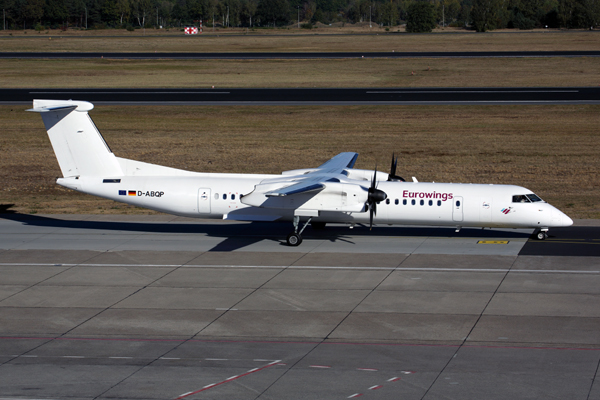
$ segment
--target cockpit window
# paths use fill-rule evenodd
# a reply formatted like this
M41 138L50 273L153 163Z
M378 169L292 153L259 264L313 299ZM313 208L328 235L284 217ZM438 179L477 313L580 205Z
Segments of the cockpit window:
M512 199L513 204L514 203L523 203L538 202L542 202L543 200L535 194L531 193L532 194L522 195L514 195Z
M512 199L512 202L515 203L529 203L530 201L527 196L528 195L514 195Z
M528 199L532 202L542 202L543 200L539 197L536 195L532 193L527 195Z

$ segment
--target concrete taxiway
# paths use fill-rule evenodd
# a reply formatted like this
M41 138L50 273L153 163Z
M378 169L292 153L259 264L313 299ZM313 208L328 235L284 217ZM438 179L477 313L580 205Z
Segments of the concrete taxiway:
M530 230L462 230L410 227L354 228L335 226L319 231L307 229L302 246L293 249L282 244L290 224L259 224L195 220L166 216L27 216L4 214L0 220L0 398L39 399L336 399L360 397L376 399L490 399L523 398L600 399L600 252L600 220L564 230L551 230L551 238L541 247L529 239ZM553 242L561 249L553 254Z

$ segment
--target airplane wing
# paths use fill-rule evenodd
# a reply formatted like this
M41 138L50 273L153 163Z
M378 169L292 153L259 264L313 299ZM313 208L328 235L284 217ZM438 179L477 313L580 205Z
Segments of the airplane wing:
M353 168L356 161L358 157L358 153L350 152L345 152L337 155L318 167L319 170L326 170L333 169L335 170L339 169L340 171L347 168Z
M300 175L285 176L265 180L255 187L254 191L244 196L241 201L246 204L263 207L284 208L295 208L307 202L329 186L340 183L340 180L345 178L344 170L353 167L359 154L351 152L345 152L337 155L318 167ZM273 198L289 198L289 200L283 203Z

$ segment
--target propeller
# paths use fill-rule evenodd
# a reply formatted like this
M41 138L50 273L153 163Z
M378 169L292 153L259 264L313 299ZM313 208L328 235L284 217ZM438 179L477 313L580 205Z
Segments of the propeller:
M396 157L394 153L393 152L392 159L388 181L398 181L405 182L405 179L401 177L396 175L396 171L398 158Z
M367 203L369 209L370 215L370 229L372 229L373 223L373 218L376 213L377 203L386 199L387 199L387 194L381 190L377 189L377 179L376 181L377 168L375 168L374 174L372 180L371 185L368 190L368 194Z

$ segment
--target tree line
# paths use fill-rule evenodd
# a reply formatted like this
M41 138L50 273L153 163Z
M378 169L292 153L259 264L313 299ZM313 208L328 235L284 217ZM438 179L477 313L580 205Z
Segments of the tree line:
M281 27L300 20L303 28L311 28L317 21L326 24L339 22L346 23L369 22L386 28L406 23L408 32L426 32L439 25L461 26L483 31L505 28L528 29L545 27L552 28L591 28L600 25L600 0L0 0L3 16L4 29L53 28L125 28L132 30L138 27L180 27L188 25L197 25L201 19L206 27Z

